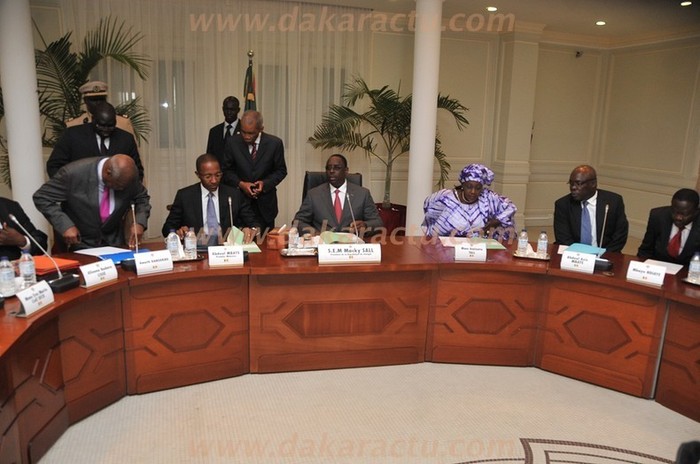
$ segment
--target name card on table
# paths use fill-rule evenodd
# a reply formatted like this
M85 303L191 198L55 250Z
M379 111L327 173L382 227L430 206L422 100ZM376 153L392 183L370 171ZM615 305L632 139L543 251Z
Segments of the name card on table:
M574 251L569 251L568 249L562 253L560 268L563 270L593 274L595 266L596 256L595 254L582 253Z
M110 258L106 260L80 266L79 269L83 278L83 287L88 288L118 279L118 275L116 267L114 263Z
M484 262L487 260L487 245L485 242L479 243L464 242L455 246L455 261Z
M28 288L16 293L16 295L21 304L21 310L15 315L18 317L27 317L49 305L54 302L54 294L46 281L40 281Z
M336 264L359 263L381 263L381 245L377 243L372 244L318 244L318 260L319 264Z
M238 245L227 246L212 246L208 247L208 263L210 267L215 267L238 266L243 265L244 261L244 251L242 246Z
M662 286L664 280L666 268L664 266L649 264L637 261L630 261L626 277L630 281L657 286Z
M144 253L138 253L134 255L137 273L137 275L144 275L161 272L170 271L173 269L173 261L169 250L161 250L157 251Z

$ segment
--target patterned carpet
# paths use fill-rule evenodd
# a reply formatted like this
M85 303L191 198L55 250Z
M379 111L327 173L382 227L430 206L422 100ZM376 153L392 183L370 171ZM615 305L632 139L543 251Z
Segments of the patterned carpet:
M622 394L532 368L514 368L423 363L414 365L275 374L256 374L127 398L70 427L40 463L267 463L322 464L333 463L422 464L491 463L582 464L673 463L679 443L700 438L700 424L654 402Z

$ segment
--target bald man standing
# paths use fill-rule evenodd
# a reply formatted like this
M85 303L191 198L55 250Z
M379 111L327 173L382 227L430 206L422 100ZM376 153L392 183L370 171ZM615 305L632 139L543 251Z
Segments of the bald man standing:
M102 246L124 246L127 242L131 248L135 245L134 237L140 238L147 227L147 223L150 212L150 197L146 189L139 180L138 171L133 159L127 155L120 154L105 158L88 158L79 160L62 167L54 177L48 181L34 193L33 198L36 207L45 216L62 238L68 249L73 250ZM131 203L135 204L136 224L131 224ZM129 228L125 231L125 224L129 224Z

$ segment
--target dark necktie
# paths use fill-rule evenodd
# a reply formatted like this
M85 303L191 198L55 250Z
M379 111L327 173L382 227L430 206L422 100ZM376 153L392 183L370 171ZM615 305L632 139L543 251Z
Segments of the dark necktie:
M580 240L582 244L592 245L592 240L591 221L590 214L587 208L588 201L583 201L582 204L581 227Z
M335 193L334 206L335 214L338 224L340 225L341 220L342 216L342 210L341 201L339 196L340 190L336 188Z
M101 141L100 146L100 152L102 156L106 156L108 155L106 143L106 137L100 137Z
M230 124L229 123L226 127L225 136L224 138L225 140L232 136L232 132L231 134L232 129L232 125Z
M256 159L257 153L257 145L258 144L255 143L251 144L251 157L253 161Z
M671 239L668 244L667 249L668 254L673 258L677 258L680 254L681 242L683 228L681 228Z

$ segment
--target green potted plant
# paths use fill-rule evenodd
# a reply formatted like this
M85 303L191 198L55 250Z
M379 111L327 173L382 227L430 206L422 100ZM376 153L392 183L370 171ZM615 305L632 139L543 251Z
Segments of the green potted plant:
M405 225L405 206L392 204L391 199L391 186L393 163L401 156L409 152L410 142L412 94L402 97L399 92L385 86L378 89L370 89L362 78L356 77L350 83L346 84L341 105L332 104L308 141L314 148L337 148L350 151L357 149L363 150L367 156L380 161L385 166L384 195L382 203L377 205L388 229ZM464 114L468 109L457 100L448 96L438 95L437 108L447 110L453 117L457 126L461 130L469 123ZM439 137L436 134L434 155L440 167L439 186L443 186L449 175L450 166L442 149ZM356 111L353 107L360 106L366 98L368 103L362 107L363 112ZM403 214L403 218L398 220L391 217Z
M41 143L46 147L53 147L65 128L65 121L82 114L81 104L82 98L78 90L80 86L89 81L91 72L103 59L110 58L131 68L144 80L148 77L149 58L134 52L134 48L144 36L126 27L124 23L111 18L101 19L95 30L88 32L82 43L82 51L72 53L71 32L48 44L38 32L45 49L35 51L40 114L45 127ZM135 133L137 140L147 140L147 136L150 131L150 122L146 111L137 98L115 106L117 113L129 117ZM9 185L9 167L4 139L0 138L0 179ZM5 115L0 93L0 120Z

